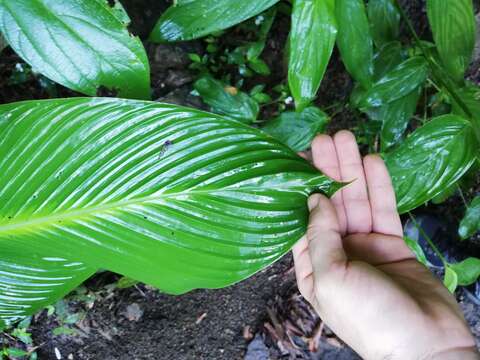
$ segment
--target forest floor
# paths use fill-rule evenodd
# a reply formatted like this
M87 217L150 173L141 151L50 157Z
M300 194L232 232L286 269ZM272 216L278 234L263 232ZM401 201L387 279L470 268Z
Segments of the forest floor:
M46 310L34 316L30 330L40 360L70 359L137 360L150 359L229 359L265 360L270 359L358 359L357 355L338 339L322 322L300 295L295 282L292 256L288 254L274 265L249 279L228 288L219 290L196 290L181 296L170 296L141 284L122 289L118 285L119 276L106 272L98 274L50 311ZM191 94L195 72L188 69L190 64L189 53L204 53L206 44L200 40L186 43L170 45L146 44L151 64L155 100L204 108L199 98ZM6 49L0 58L0 103L20 100L78 95L33 74L14 53ZM347 103L352 86L352 82L335 52L318 97L317 105L324 108L337 104L328 129L329 134L344 128L361 133L363 119L340 105ZM262 82L268 89L285 80L285 68L281 60L289 26L288 17L278 16L274 24L263 58L273 71L271 76L246 79L247 88ZM453 246L458 253L480 254L479 241L460 247L447 238L463 214L463 202L456 196L442 205L422 208L415 212L416 216L427 214L439 220L440 226L439 236L445 247ZM167 2L155 0L123 1L132 19L132 31L145 39L161 12L168 6ZM477 288L459 289L456 295L480 345L480 302L474 295ZM424 34L427 30L423 1L405 1L405 5L419 32ZM470 73L472 80L479 82L480 48ZM0 341L12 345L25 346L1 334ZM237 42L238 34L227 32L225 41ZM476 187L468 197L479 191L478 178ZM268 106L262 115L268 117Z

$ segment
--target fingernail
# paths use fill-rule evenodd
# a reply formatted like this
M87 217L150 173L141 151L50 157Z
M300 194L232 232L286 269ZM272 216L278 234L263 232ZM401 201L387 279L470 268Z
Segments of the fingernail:
M308 206L310 211L311 211L317 207L318 207L320 200L322 195L318 194L314 194L310 196L308 200Z

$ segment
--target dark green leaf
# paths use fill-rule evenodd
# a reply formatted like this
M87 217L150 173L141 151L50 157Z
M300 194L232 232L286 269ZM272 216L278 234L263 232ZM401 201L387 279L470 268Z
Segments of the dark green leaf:
M9 322L30 314L59 299L100 268L155 286L168 293L179 294L195 288L220 288L242 280L277 260L305 233L308 217L307 198L311 192L322 191L330 194L339 187L287 147L258 130L234 120L196 110L152 102L99 98L72 98L42 101L29 101L0 106L0 288L0 322Z
M468 208L465 215L460 224L459 230L459 234L462 239L467 239L475 234L476 232L480 231L480 196L477 196L472 202Z
M415 255L418 261L423 264L423 265L428 266L428 262L425 254L422 248L419 244L418 242L407 236L404 237L405 242L410 249Z
M395 0L369 0L367 6L368 15L371 26L371 32L376 45L378 48L382 48L386 43L397 40L400 34L400 21L401 15L395 3Z
M265 76L271 75L271 71L268 65L262 60L258 58L254 58L248 62L249 67L253 70L258 74Z
M72 89L94 97L100 87L116 90L120 97L145 99L150 98L150 74L147 56L140 40L130 35L124 23L119 20L117 12L107 5L107 1L69 0L56 1L40 0L1 0L0 5L0 29L9 44L33 69L54 81Z
M413 209L432 199L461 178L464 173L475 163L476 141L470 123L459 116L451 115L446 115L433 119L410 135L401 145L391 152L385 155L386 164L392 177L393 184L396 192L399 212L403 213Z
M474 124L474 128L476 132L477 139L480 139L480 88L476 86L470 84L463 88L458 88L454 90L457 92L464 105L469 111L472 117L471 118ZM464 107L460 106L453 98L452 110L454 113L469 118L465 111Z
M262 130L281 141L295 151L303 151L309 148L314 137L325 130L325 127L328 122L328 116L318 108L314 107L309 107L301 112L285 112L275 119L267 123Z
M161 17L155 26L150 36L150 40L155 42L178 41L189 40L201 37L228 28L256 15L276 4L279 0L261 0L249 1L227 0L190 0L188 1L179 1L176 5L172 5Z
M378 115L382 122L381 141L382 152L399 143L408 126L408 125L416 110L418 101L423 88L419 88L406 96L383 106L378 109Z
M465 286L471 285L471 284L475 283L480 276L480 259L474 258L469 258L459 263L449 265L453 271L457 274L458 280L458 285Z
M445 266L444 283L445 287L452 293L456 292L455 291L458 286L458 274L448 265L449 266Z
M384 45L374 56L374 81L376 82L380 80L385 76L391 71L401 64L405 59L405 52L403 51L401 43L397 41L395 41Z
M335 4L333 0L295 0L292 15L292 27L289 39L289 59L288 80L290 89L295 101L297 109L300 111L307 107L315 97L319 88L331 56L335 42L337 30L334 11Z
M247 123L251 123L256 120L259 110L259 104L249 96L236 88L227 86L223 83L209 76L204 76L195 82L194 87L198 92L202 98L204 102L208 104L212 109L212 111L222 115L226 115L237 120Z
M367 90L372 84L373 68L373 41L370 32L370 28L365 9L364 0L336 0L335 5L335 11L338 28L337 43L344 63L347 70L352 76L357 81Z
M367 90L359 105L363 108L378 107L387 104L404 97L416 90L425 82L428 71L427 65L423 57L412 57L396 67L375 83L371 88Z
M16 348L8 347L10 348L6 348L6 353L10 356L16 358L20 358L25 356L28 355L28 352L24 350Z
M472 0L427 0L427 12L433 35L441 59L446 69L453 78L457 81L462 81L466 70L469 65L475 44L475 34L476 36L475 21Z

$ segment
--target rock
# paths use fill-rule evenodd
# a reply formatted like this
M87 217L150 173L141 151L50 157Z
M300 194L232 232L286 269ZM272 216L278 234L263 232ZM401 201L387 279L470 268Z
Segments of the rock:
M125 317L130 321L134 321L136 322L140 320L140 319L143 315L143 311L137 303L133 303L129 305L128 305L125 312Z

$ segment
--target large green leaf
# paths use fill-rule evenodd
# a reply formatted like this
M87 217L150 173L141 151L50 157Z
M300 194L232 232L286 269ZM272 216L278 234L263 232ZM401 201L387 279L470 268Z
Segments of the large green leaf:
M234 119L247 123L251 123L257 118L259 111L259 107L258 103L245 93L233 87L228 87L223 83L209 76L204 76L195 82L194 87L203 99L212 109L216 113L228 116Z
M363 97L358 105L362 108L378 107L392 102L406 96L415 90L425 82L428 72L428 67L424 58L419 57L413 57L401 63L376 82L373 86L366 91Z
M461 222L458 230L459 234L462 239L467 239L472 236L477 232L480 231L480 196L477 196L472 202L468 208L464 217Z
M220 288L246 278L281 257L304 234L308 220L307 197L313 191L323 191L330 195L338 186L285 146L260 131L236 121L191 109L156 103L130 100L94 98L72 98L55 100L22 102L0 106L0 269L0 320L9 321L28 314L70 290L97 269L106 269L155 286L169 293L179 294L195 288Z
M280 0L261 0L249 1L227 0L184 0L178 2L170 7L161 17L155 26L150 36L150 40L156 42L180 41L198 38L214 32L228 28L256 15L276 4Z
M371 26L371 32L374 40L377 47L380 48L389 42L397 40L400 34L400 20L401 16L398 8L394 0L369 0L367 6L368 15Z
M373 41L370 32L370 26L367 18L364 0L336 0L335 5L335 11L338 28L337 43L344 63L347 70L352 76L357 81L365 88L369 88L372 84L373 68Z
M475 21L472 0L427 0L427 12L433 35L441 59L446 69L453 78L458 81L462 81L466 70L469 65L475 44Z
M385 160L391 176L396 193L399 212L404 213L417 207L430 200L460 179L475 161L476 140L469 122L456 115L446 115L433 119L410 135L402 144L393 151L385 155Z
M106 1L72 0L53 1L49 0L0 0L0 30L11 47L36 71L41 73L52 80L79 92L93 96L97 94L97 90L102 86L117 91L120 97L145 99L150 98L150 77L148 60L141 41L137 38L130 35L125 24L119 18L118 11L109 7Z
M290 89L295 100L297 109L301 111L314 99L319 88L331 56L335 42L337 30L334 11L335 11L335 0L295 0L293 5L292 22L292 27L289 39L289 59L288 80Z
M276 118L268 122L262 129L264 131L281 141L295 151L303 151L309 148L315 136L324 131L329 119L327 115L317 107L310 106L301 112L283 112Z
M477 138L480 142L480 87L476 86L472 84L468 84L465 88L458 88L455 90L459 96L464 106L460 106L453 98L452 111L455 113L465 117L469 119L469 115L466 114L464 110L465 106L469 110L476 134Z

